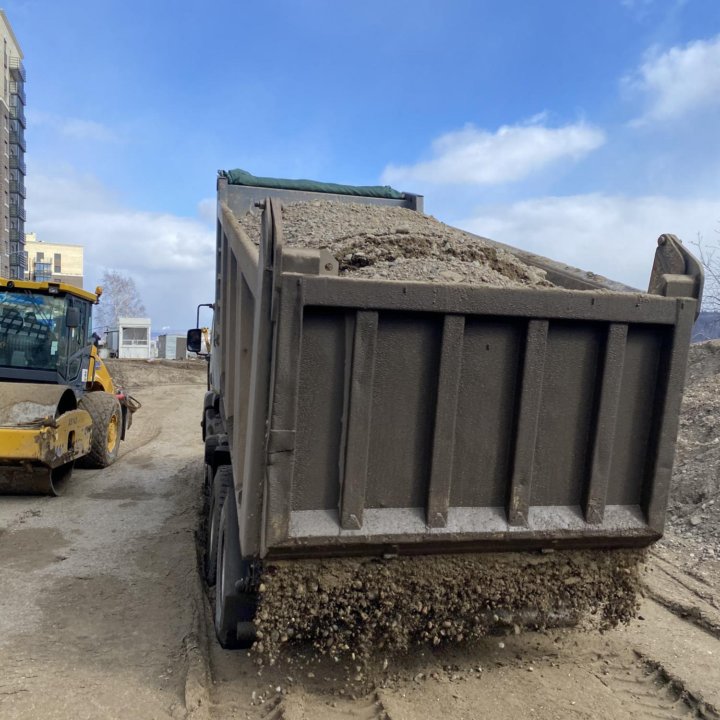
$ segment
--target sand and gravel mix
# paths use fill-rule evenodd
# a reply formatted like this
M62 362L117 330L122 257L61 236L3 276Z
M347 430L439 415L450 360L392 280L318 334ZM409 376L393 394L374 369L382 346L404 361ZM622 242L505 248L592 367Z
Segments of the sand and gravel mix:
M605 629L630 621L636 614L640 571L644 550L616 550L612 551L561 551L546 553L475 554L374 559L295 560L268 564L263 576L256 619L258 638L255 649L264 661L273 662L285 647L297 644L310 645L323 654L361 659L384 653L407 650L418 644L435 645L476 639L499 629L511 632L568 624Z
M430 216L400 207L324 201L283 204L283 234L286 245L328 249L340 263L340 275L347 277L476 284L500 287L555 287L546 279L544 271L526 264L509 252L497 248L483 239L443 223ZM261 211L256 209L238 219L248 236L257 242L261 231Z

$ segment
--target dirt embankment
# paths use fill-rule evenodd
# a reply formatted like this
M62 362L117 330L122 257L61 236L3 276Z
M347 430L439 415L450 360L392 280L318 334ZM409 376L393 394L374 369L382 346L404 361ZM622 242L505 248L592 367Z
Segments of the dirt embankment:
M204 359L180 361L160 359L147 360L125 359L108 359L103 361L106 365L113 379L114 383L130 393L136 392L140 388L150 388L164 385L187 384L205 384L207 380L207 364Z
M702 556L720 559L720 341L716 340L691 346L687 380L681 414L669 509L669 527L682 537L701 539L704 544Z
M407 209L389 206L313 201L283 205L283 240L290 246L328 249L339 262L341 276L455 283L459 282L500 287L555 287L546 279L544 271L526 264L507 251L495 247L483 239L441 222L430 216ZM240 221L248 236L256 241L260 237L261 217L259 210L247 213Z

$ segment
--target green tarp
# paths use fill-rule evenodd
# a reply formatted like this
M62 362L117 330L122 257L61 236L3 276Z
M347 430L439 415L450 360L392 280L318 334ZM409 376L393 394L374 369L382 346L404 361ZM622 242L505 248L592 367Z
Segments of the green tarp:
M404 199L404 194L388 186L355 186L320 182L303 179L289 179L262 177L255 176L241 169L235 169L227 171L219 171L219 175L228 179L229 184L235 185L252 186L268 188L318 192L379 198Z

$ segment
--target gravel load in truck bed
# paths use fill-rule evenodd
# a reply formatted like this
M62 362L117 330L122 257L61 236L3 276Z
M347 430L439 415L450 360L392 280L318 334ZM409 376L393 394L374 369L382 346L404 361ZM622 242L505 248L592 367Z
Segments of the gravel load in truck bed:
M443 223L430 216L400 207L324 201L290 203L283 206L283 221L284 239L287 245L328 249L339 262L341 276L403 280L419 280L436 282L482 284L500 287L555 287L546 279L544 271L527 265L510 253L466 232ZM255 210L240 218L240 223L248 236L257 243L260 236L261 219L260 210Z
M258 638L255 648L264 660L274 661L285 645L308 644L334 657L349 656L362 659L378 653L406 650L418 643L433 645L477 639L500 627L514 633L529 627L535 628L578 623L585 627L606 629L628 621L636 614L640 570L644 550L616 550L612 551L561 551L544 554L523 552L370 559L299 560L269 563L263 576L256 619Z

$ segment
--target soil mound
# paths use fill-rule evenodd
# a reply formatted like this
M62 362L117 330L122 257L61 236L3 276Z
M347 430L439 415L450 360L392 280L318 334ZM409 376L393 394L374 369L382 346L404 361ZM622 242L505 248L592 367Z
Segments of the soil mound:
M207 376L207 363L203 360L192 360L178 361L162 359L145 360L133 359L109 359L102 361L106 364L116 386L120 386L127 392L132 393L142 388L173 384L202 384L206 382Z

